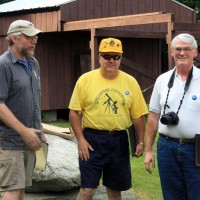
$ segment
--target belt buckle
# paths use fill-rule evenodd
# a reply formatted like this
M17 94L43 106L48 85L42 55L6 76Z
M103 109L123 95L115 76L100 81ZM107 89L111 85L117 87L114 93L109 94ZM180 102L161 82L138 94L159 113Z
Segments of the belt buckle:
M180 144L185 144L185 141L184 143L185 139L184 138L180 138L179 141Z
M111 129L108 133L108 135L113 135L113 131Z

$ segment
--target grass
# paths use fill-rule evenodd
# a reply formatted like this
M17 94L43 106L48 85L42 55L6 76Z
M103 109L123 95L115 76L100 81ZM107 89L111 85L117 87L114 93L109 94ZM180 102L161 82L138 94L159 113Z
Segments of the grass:
M159 176L157 166L157 164L151 175L146 170L144 166L144 156L143 156L139 158L132 157L131 160L132 180L132 186L133 184L132 190L135 195L136 195L137 199L138 200L162 200L162 194L161 189Z
M48 124L60 127L67 128L70 126L68 121L60 120L56 120L58 121L48 123Z
M139 158L131 157L131 162L132 180L132 184L133 186L131 190L135 195L137 199L138 200L162 200L162 194L161 189L159 176L157 166L157 162L155 169L154 168L152 174L149 174L146 170L144 166L144 154L143 156ZM67 121L61 120L57 120L59 121L48 123L55 126L64 127L64 128L69 127L69 122ZM156 141L154 145L156 144L157 140L157 138L156 137Z
M157 165L157 161L156 159L155 168L154 167L153 169L151 165L152 172L152 174L149 174L146 170L144 166L144 154L143 156L139 158L131 157L131 161L132 179L132 190L135 195L136 195L137 199L138 200L163 200L161 188L159 175ZM156 152L156 145L158 137L156 137L154 144L154 148L155 154ZM156 154L155 155L156 158Z

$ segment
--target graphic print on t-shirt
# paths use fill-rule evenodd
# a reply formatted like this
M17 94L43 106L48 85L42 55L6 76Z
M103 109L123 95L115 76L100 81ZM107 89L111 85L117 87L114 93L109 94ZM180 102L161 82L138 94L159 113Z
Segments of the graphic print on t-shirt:
M107 110L110 114L111 108L113 112L115 114L117 114L117 110L118 108L116 104L117 104L117 101L113 101L111 97L106 93L105 96L106 94L107 100L102 104L107 106L106 107L104 112L104 114Z
M123 94L119 91L113 88L108 88L99 92L99 93L95 99L95 104L99 104L104 106L104 113L111 114L118 114L119 103L121 105L125 105L125 98Z

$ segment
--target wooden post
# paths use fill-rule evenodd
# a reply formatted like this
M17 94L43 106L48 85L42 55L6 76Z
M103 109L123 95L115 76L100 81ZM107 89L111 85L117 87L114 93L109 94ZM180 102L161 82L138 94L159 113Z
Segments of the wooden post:
M94 28L92 29L91 30L91 39L90 43L91 55L91 70L94 70L95 68L95 66L97 66L98 48L97 50L98 47L97 38L95 37L96 33L96 29Z
M174 20L174 14L171 14L171 18L170 22L167 22L167 30L168 32L166 40L167 40L168 48L168 68L169 70L173 68L174 66L174 61L172 56L171 55L171 42L174 36L174 32L175 34L173 26Z
M172 69L173 68L172 64L173 64L171 53L171 47L172 33L172 24L173 23L169 22L167 24L168 33L166 37L166 39L168 47L168 70Z

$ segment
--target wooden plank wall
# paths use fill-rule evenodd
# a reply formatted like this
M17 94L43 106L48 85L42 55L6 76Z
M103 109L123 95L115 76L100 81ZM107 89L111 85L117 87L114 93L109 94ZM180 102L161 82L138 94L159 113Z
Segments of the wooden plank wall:
M67 59L65 58L57 58L59 57L55 54L59 54L61 50L63 56L63 52L62 48L63 44L58 35L55 39L52 35L51 38L45 36L45 34L41 34L36 48L36 53L35 57L37 58L39 62L41 67L42 87L42 110L49 110L62 108L66 108L66 102L65 93L58 88L57 85L61 86L66 85L66 80L69 80L69 77L65 78L65 72L63 68L61 63ZM61 30L60 19L60 11L50 11L46 12L26 13L22 12L3 15L0 15L0 27L1 25L0 34L0 55L7 50L8 44L5 38L7 33L8 28L11 22L20 19L28 20L32 22L36 27L44 32L58 32ZM56 44L54 46L53 40ZM56 96L53 95L58 95L58 99ZM64 75L64 79L62 79ZM55 85L55 81L57 81Z
M122 38L123 47L124 51L123 56L124 57L127 59L131 60L135 63L136 63L140 66L142 66L145 70L145 68L153 73L158 75L160 73L159 68L159 60L160 52L159 54L160 47L159 40L157 39L144 39L138 38L134 39L128 38L129 39ZM143 73L145 76L145 71Z
M0 15L0 26L1 24L0 32L0 36L6 36L10 23L16 20L21 19L27 20L32 22L35 26L36 27L44 32L56 32L61 30L60 21L60 11L53 11L49 12L32 13L28 13L24 14L23 12L15 13L9 14L11 15L6 14L4 15Z
M160 62L161 58L160 51L160 43L158 39L124 39L123 37L122 42L124 47L124 51L121 69L135 77L139 84L142 90L144 90L154 84L156 78L157 78L161 71L160 70ZM149 102L152 89L152 88L146 92L144 92L144 96L146 100L146 102Z
M112 0L81 0L66 4L61 6L61 21L75 21L79 20L92 19L108 17L119 16L144 13L157 12L161 11L166 12L175 13L175 22L196 22L196 15L195 11L193 11L174 2L170 0ZM156 32L162 32L167 30L166 24L155 24L153 25L143 25L135 26L121 27L115 28L118 30L124 30Z
M36 50L36 54L35 56L38 60L40 64L41 68L41 75L42 97L42 110L66 109L68 105L74 86L75 82L81 73L80 63L79 59L79 55L84 54L90 55L89 42L90 35L87 31L87 33L75 32L77 33L71 32L63 33L47 33L40 36L38 44Z

